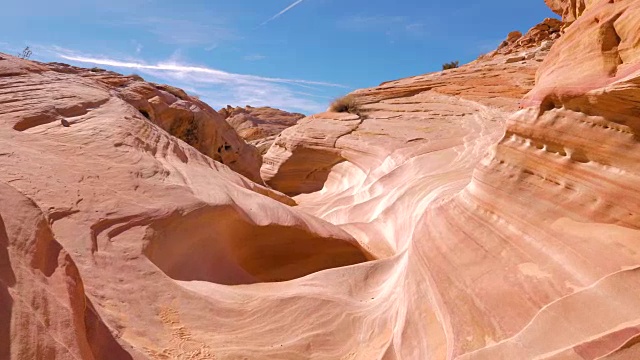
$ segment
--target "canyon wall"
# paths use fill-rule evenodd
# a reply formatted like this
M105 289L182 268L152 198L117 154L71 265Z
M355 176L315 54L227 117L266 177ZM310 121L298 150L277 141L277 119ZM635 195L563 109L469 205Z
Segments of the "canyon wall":
M640 11L633 1L599 1L588 7L554 44L545 41L535 50L517 49L519 34L508 39L503 49L514 43L515 50L493 53L459 69L384 84L379 87L354 93L362 105L358 115L320 114L284 132L265 157L262 174L267 183L291 195L319 191L294 197L302 209L343 227L380 256L395 260L400 275L386 280L386 304L397 314L383 358L429 359L434 358L487 359L570 358L582 359L638 357L639 299L634 289L638 280L640 225L638 105ZM527 74L536 73L536 86L529 90ZM312 163L317 151L321 160L331 153L330 161ZM326 171L327 162L339 164ZM545 58L538 69L535 61Z
M77 359L184 358L185 354L197 354L197 358L210 358L219 346L213 341L221 324L202 315L218 313L210 299L195 295L180 282L233 285L289 280L325 269L364 262L372 257L348 233L331 224L293 209L294 201L280 193L258 185L163 130L184 119L183 105L178 104L173 117L163 104L179 102L163 92L158 100L158 86L118 77L126 85L114 90L114 80L66 71L4 55L0 63L0 235L0 354L3 359ZM207 107L187 107L203 122L201 130L220 137L191 139L204 144L238 138L222 118L208 115ZM203 327L188 325L189 341L186 341L177 316L208 325ZM242 301L241 297L231 296L230 301Z
M0 358L29 359L629 359L640 358L640 133L640 4L635 1L546 1L567 23L547 19L523 35L512 33L498 50L460 68L393 81L353 93L359 107L354 114L328 112L307 117L277 135L262 164L257 149L245 143L219 113L179 90L107 72L25 61L3 55L0 64L0 276Z

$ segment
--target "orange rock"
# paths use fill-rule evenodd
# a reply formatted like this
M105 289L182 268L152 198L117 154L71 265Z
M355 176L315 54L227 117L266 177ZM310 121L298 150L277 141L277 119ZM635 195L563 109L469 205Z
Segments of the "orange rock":
M586 9L590 6L601 0L545 0L545 3L557 14L562 16L564 22L572 22L579 18Z
M596 95L591 93L600 89L618 94L634 93L628 88L634 86L639 68L640 50L637 45L640 40L640 18L636 15L640 8L640 3L626 1L612 2L602 1L595 4L586 11L581 18L570 26L560 42L552 49L547 60L541 67L537 75L537 85L535 91L528 95L526 101L530 104L544 103L545 107L553 107L569 102L571 98L578 97L587 102L586 97L581 95L589 94L589 98L596 96L601 99L612 99L616 97L605 94ZM617 109L625 104L627 95L619 95L624 96L615 107L587 105L600 110L616 111L622 114L628 113L630 109ZM575 61L580 53L580 61Z
M524 35L517 31L512 32L508 35L506 40L502 42L496 50L487 54L481 56L480 59L487 59L498 55L517 54L523 53L534 48L538 48L543 47L546 51L550 48L554 41L559 38L564 24L559 20L551 18L547 18L541 23L533 27ZM525 55L517 55L524 59Z

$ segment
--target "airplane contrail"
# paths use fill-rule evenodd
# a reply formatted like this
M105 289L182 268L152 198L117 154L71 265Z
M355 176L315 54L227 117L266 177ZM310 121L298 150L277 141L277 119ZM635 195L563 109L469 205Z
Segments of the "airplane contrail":
M305 0L297 0L297 1L293 3L287 7L283 10L278 13L271 18L262 23L260 26L262 26L274 20L284 14L298 5L304 1Z

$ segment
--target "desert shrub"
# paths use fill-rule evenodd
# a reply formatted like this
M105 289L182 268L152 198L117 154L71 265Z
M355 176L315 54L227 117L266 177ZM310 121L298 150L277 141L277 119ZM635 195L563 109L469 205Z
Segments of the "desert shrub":
M340 112L345 113L343 112L354 114L359 114L361 109L359 104L355 96L351 95L347 95L333 101L329 109L334 112Z
M31 56L32 55L32 51L31 51L29 46L28 46L24 48L22 52L18 54L18 56L19 58L28 60Z
M445 70L457 68L459 67L459 61L451 61L453 62L445 63L442 66L442 70Z

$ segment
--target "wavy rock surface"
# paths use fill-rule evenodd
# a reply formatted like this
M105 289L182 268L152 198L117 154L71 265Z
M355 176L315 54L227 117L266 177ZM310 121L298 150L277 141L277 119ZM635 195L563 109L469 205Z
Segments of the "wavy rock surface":
M375 88L360 90L354 93L361 106L360 115L328 112L311 116L300 121L298 125L284 130L265 156L261 171L262 177L270 186L291 195L297 195L321 190L334 165L347 161L353 163L365 173L372 171L397 156L393 161L402 162L409 158L422 154L461 145L475 137L480 137L490 142L496 141L507 116L518 107L519 100L533 87L535 71L548 51L549 44L539 44L537 48L521 49L527 56L514 63L507 63L507 57L501 56L485 61L478 61L457 69L384 83ZM493 140L486 136L493 132Z
M640 315L640 298L636 290L640 263L640 167L637 110L640 98L638 48L640 12L637 1L602 1L590 6L553 47L538 72L536 87L527 95L514 116L509 114L518 106L516 98L528 89L527 69L535 70L535 60L523 59L510 68L500 56L448 72L384 84L379 88L356 92L362 106L361 116L323 114L285 131L267 155L261 172L267 183L293 195L322 187L321 191L295 197L302 209L343 227L380 257L388 256L401 276L388 278L379 305L396 314L385 347L376 355L383 358L424 359L554 359L637 358L640 354L637 344ZM331 161L309 164L315 152L332 155ZM327 181L311 181L319 171ZM367 142L372 133L380 133L380 137ZM338 163L327 172L325 163ZM456 74L467 74L459 84ZM500 125L507 118L505 135ZM502 136L496 147L488 145Z
M0 61L0 169L0 214L3 223L0 233L0 311L1 321L0 350L1 358L33 359L210 358L225 346L236 348L248 338L236 336L236 344L220 336L220 330L241 325L229 311L240 311L248 299L241 291L219 285L225 294L215 300L196 295L181 283L236 284L290 280L324 269L364 262L368 256L349 234L328 223L292 209L293 200L253 183L162 130L101 80L53 71L48 66L7 57ZM219 314L218 320L202 316Z
M0 60L0 183L0 211L6 235L0 230L0 320L11 318L9 331L0 331L0 355L38 354L32 358L141 359L632 359L640 357L640 150L638 118L640 66L640 10L636 1L595 1L550 49L544 43L523 50L524 60L506 61L514 55L496 55L449 71L390 82L354 93L361 107L358 115L329 113L314 115L283 131L265 157L261 172L269 186L297 197L291 198L253 183L169 135L99 80L51 71L41 65L13 59ZM72 118L64 109L78 107L86 111ZM22 297L36 310L27 313Z
M134 350L119 344L97 314L85 293L82 279L72 258L55 239L49 223L38 206L18 191L5 183L0 183L0 295L0 359L86 359L115 357L123 359L130 358Z

